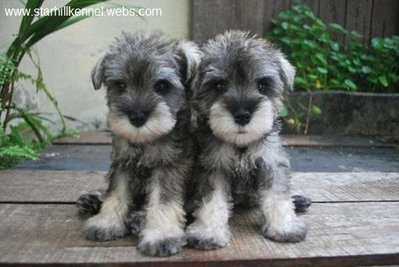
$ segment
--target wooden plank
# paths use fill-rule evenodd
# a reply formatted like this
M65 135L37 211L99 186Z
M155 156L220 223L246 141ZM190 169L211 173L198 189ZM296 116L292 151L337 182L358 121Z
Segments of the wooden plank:
M366 138L351 136L318 135L282 135L281 138L284 144L290 146L334 146L338 146L365 147L389 147L393 146L392 144L382 143L372 138ZM78 138L66 137L58 139L53 142L54 145L111 145L112 139L108 132L96 131L91 132L82 132Z
M74 202L83 190L100 188L104 186L104 172L43 171L4 171L0 173L0 202L6 203L15 202L39 203L43 202L70 203ZM336 202L359 201L392 201L399 200L399 196L397 192L399 185L399 173L368 172L366 173L293 173L293 191L297 193L302 193L312 198L316 202Z
M399 173L378 173L368 172L366 173L294 173L292 181L294 192L298 194L303 194L308 196L316 202L366 201L395 201L399 200L398 187L399 189Z
M209 38L213 38L216 34L222 33L226 30L236 27L236 23L235 16L236 18L235 10L236 0L192 0L192 28L191 32L193 40L200 43L206 42Z
M104 185L105 172L89 172L85 171L81 172L67 171L2 171L0 174L0 202L64 202L68 203L76 201L77 197L85 190L99 188Z
M243 1L237 0L235 7L235 12L236 16L235 17L236 22L235 29L244 30L256 34L261 38L263 38L266 31L266 24L271 22L271 18L264 16L264 10L265 0L249 0Z
M350 31L356 31L363 35L364 39L364 42L368 43L370 39L370 31L372 12L372 0L360 0L356 1L348 1L347 4L346 16L347 18L345 27ZM348 42L348 39L345 41Z
M320 0L303 0L302 3L308 6L316 16L319 16L320 4Z
M287 10L290 5L290 1L288 0L281 0L277 1L273 0L265 0L264 9L264 18L263 22L265 25L265 31L267 32L271 30L271 20L277 18L279 13L282 11Z
M315 146L320 147L394 147L393 144L386 143L382 143L372 138L357 137L351 136L346 136L324 135L282 135L281 138L284 145L291 146L302 146L311 147Z
M198 266L239 266L246 265L259 266L263 265L272 266L352 266L378 264L392 264L399 263L399 236L398 232L399 218L399 203L344 203L339 204L315 204L308 214L303 216L311 228L305 241L297 244L287 244L275 243L265 239L259 233L257 215L242 212L235 215L231 221L233 238L227 247L216 251L199 251L185 248L182 253L168 258L143 257L136 249L136 239L130 238L103 243L84 240L82 230L83 218L78 215L73 205L34 205L0 204L0 215L2 219L0 226L0 264L9 263L55 264L53 263L82 264L88 263L97 264L135 264L142 266L154 266L158 263L168 266L191 264Z
M54 141L53 144L56 145L74 145L78 144L79 145L107 145L111 144L112 140L112 139L109 132L101 131L92 131L88 132L82 132L78 138L74 137L66 137L60 138Z
M322 21L326 23L326 24L333 23L337 23L341 25L341 26L345 26L346 16L346 8L347 0L324 0L320 2L320 11L319 15ZM341 35L335 35L336 40L341 41L339 42L344 42L344 37Z
M373 0L373 9L371 26L370 31L370 37L388 37L399 34L399 1L395 0Z
M192 39L200 43L204 42L218 34L230 29L236 29L248 31L262 36L265 32L264 21L265 17L263 12L265 0L248 0L244 2L239 0L219 0L213 1L205 0L192 0Z

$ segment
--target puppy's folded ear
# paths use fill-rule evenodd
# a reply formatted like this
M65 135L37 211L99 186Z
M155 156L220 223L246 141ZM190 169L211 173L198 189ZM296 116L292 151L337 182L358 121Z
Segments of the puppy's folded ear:
M178 49L178 53L180 56L181 61L182 81L185 86L186 99L190 102L190 114L191 112L190 118L191 122L190 124L190 128L193 129L197 127L197 112L193 104L192 98L194 90L194 86L196 79L200 62L203 54L199 48L194 42L185 41L181 41L177 43Z
M284 84L284 88L286 92L291 91L293 90L294 84L295 75L296 71L294 66L282 55L280 58L280 76Z
M96 90L100 89L104 81L104 60L105 62L106 55L103 55L97 62L95 66L92 70L91 73L92 83L94 87L95 91Z
M193 81L197 71L202 55L202 53L199 48L194 42L186 41L182 41L178 42L178 52L181 58L181 67L183 78L183 83L190 86L192 81Z

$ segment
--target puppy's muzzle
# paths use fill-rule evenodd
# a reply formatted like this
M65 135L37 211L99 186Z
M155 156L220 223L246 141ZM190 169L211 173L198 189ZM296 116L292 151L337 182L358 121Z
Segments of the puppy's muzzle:
M250 121L252 116L251 112L248 109L244 108L239 108L238 110L234 111L232 115L233 115L234 121L239 125L243 126L247 125Z
M150 112L142 110L140 111L136 111L130 114L129 115L129 119L132 125L139 127L143 126L146 122L149 116Z

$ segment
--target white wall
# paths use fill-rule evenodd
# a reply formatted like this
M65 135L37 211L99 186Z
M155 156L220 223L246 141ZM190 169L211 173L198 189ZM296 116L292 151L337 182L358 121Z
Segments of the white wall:
M68 123L69 127L84 130L94 129L95 125L105 128L106 107L104 90L94 92L90 79L90 71L101 54L113 40L117 36L123 31L131 32L137 29L159 29L173 38L187 38L189 34L189 0L153 0L143 1L114 0L113 2L120 4L137 5L149 8L162 8L162 17L146 17L145 20L137 17L92 17L78 23L46 37L36 46L39 56L46 85L58 101L60 107L64 114L71 116L88 123L88 125L77 123ZM6 17L4 13L4 7L22 7L19 0L1 0L0 5L0 51L4 51L13 39L13 35L18 31L19 23L22 17ZM44 112L56 113L42 93L38 99L34 87L26 82L20 82L18 86L20 92L16 97L16 101L20 102L25 99L29 107ZM36 75L35 70L26 56L21 66L24 72ZM68 1L50 0L45 2L45 7L60 6Z

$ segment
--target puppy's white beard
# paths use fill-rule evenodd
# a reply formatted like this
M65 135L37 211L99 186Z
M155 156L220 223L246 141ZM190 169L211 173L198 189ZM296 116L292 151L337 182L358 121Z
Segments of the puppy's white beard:
M264 135L272 130L274 119L273 109L270 101L262 101L257 109L253 114L251 120L247 125L243 126L236 124L232 115L224 106L217 102L211 107L210 114L210 121L209 119L210 126L215 136L225 141L241 147L247 146L263 138ZM244 131L244 133L238 133L240 132Z
M150 142L155 140L167 134L172 130L176 123L176 120L171 113L169 107L164 103L159 103L156 107L152 112L148 120L144 125L140 127L136 127L130 123L129 118L125 115L118 115L116 111L111 110L108 117L111 129L114 134L132 143L137 144L141 144Z

